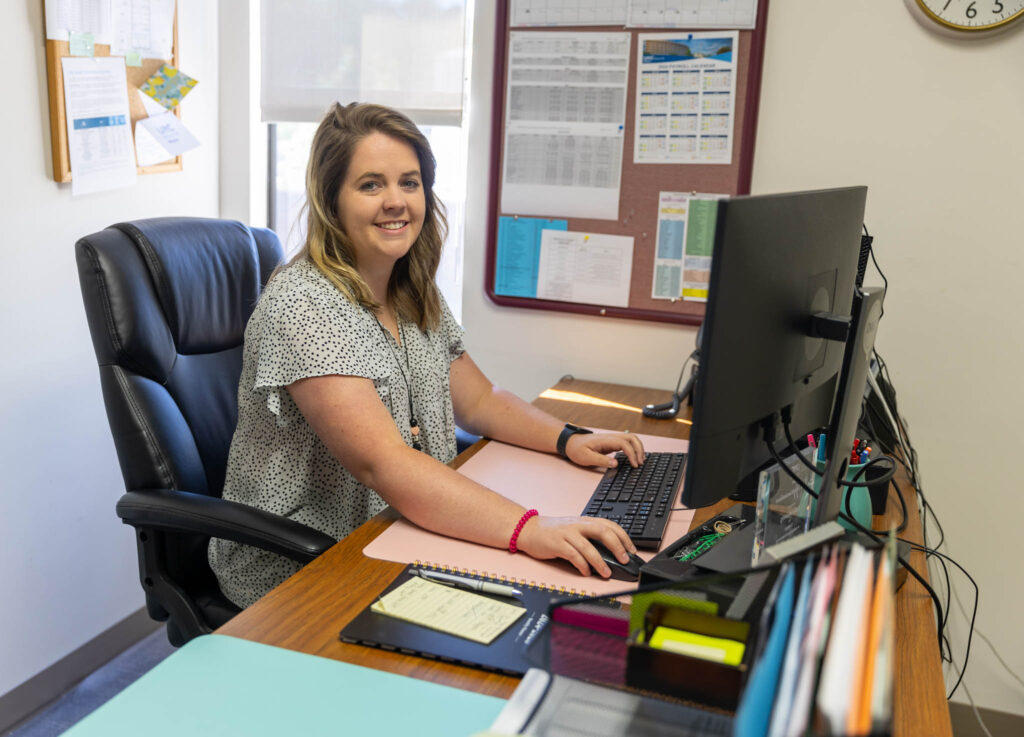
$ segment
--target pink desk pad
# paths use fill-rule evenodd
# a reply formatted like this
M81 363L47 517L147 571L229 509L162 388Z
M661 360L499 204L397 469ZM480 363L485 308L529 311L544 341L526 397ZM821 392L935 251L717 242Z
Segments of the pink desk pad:
M369 557L402 563L420 563L452 568L500 579L512 579L520 583L595 595L625 591L635 588L637 583L591 576L585 578L566 562L540 561L521 553L512 555L507 551L447 537L426 530L400 518L363 549L363 553ZM529 508L536 508L544 515L557 516L578 515L585 506L601 477L601 472L582 468L551 454L546 454L492 441L458 469L460 473ZM672 512L664 537L664 545L668 545L687 533L693 516L692 509ZM686 451L688 441L645 435L640 435L647 451ZM655 554L641 550L640 556L647 560Z

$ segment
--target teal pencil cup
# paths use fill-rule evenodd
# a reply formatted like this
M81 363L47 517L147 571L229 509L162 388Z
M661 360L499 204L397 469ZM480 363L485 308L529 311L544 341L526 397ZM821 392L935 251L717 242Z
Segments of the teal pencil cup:
M869 491L866 486L859 485L851 487L843 487L845 493L843 501L840 507L840 512L850 516L866 529L871 529L872 517L872 505ZM847 467L846 481L853 481L865 464L852 464ZM837 520L846 530L857 531L856 526L841 517ZM814 479L814 492L820 492L821 477L816 475ZM825 467L825 461L816 460L817 469L823 472ZM816 501L812 505L812 518L816 507ZM861 474L860 480L864 481L864 474Z

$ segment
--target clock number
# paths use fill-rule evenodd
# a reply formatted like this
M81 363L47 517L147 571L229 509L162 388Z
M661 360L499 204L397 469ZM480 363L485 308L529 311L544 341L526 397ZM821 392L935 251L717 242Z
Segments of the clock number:
M971 37L977 38L986 36L1012 23L1024 26L1024 0L905 0L905 4L928 26L930 21L936 23L962 38Z

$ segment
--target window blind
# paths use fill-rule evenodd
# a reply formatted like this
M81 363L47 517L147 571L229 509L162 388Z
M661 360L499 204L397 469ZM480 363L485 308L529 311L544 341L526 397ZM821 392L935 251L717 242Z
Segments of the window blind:
M332 102L373 102L400 109L420 125L461 125L462 116L466 45L467 0L261 0L261 99L262 119L267 122L317 122Z

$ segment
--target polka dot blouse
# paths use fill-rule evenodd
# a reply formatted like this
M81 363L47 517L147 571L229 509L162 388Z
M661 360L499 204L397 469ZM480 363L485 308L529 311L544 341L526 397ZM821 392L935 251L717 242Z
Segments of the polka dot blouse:
M400 329L405 344L401 346L368 310L349 301L312 263L302 260L278 273L269 283L246 326L242 370L238 395L238 422L230 447L223 497L287 517L341 539L388 506L375 491L358 482L327 449L295 405L286 387L299 379L327 375L350 375L370 379L405 441L411 445L409 382L423 450L445 464L456 456L455 425L449 383L449 364L464 352L462 332L443 299L441 325L424 333L415 324L403 322ZM287 558L229 541L213 539L209 548L209 559L224 594L242 608L250 605L301 567Z

